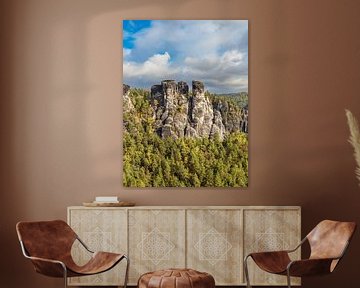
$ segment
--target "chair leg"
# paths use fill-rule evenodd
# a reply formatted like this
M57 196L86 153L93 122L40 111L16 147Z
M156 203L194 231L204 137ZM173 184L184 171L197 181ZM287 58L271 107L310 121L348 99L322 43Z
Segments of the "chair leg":
M250 255L247 255L244 259L244 270L245 276L247 287L247 288L251 288L249 277L248 269L247 260Z
M289 269L287 269L287 280L288 288L291 288L291 280L290 276Z
M123 257L126 259L126 270L125 275L124 284L123 288L127 288L127 284L128 280L129 269L130 259L126 256Z
M64 274L63 272L64 278L64 287L67 288L68 287L67 282L67 271L66 266L62 264L63 270L64 268Z

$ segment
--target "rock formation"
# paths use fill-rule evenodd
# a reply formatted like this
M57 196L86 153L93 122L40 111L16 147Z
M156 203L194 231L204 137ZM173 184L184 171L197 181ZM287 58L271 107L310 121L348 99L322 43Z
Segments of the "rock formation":
M248 111L247 107L241 108L235 105L230 105L226 100L219 100L213 103L211 99L205 95L204 84L199 81L192 81L192 94L189 93L189 88L186 82L181 81L177 83L173 80L163 80L160 85L152 85L149 100L154 112L154 126L157 133L161 138L170 137L176 138L183 137L213 138L218 136L221 141L229 133L240 131L248 133ZM129 86L124 84L123 89L124 112L130 112L134 110L134 106L129 95Z
M194 131L197 137L209 137L213 125L214 125L213 121L214 115L212 104L209 99L205 96L204 85L201 81L192 81L192 96L190 100L190 105L191 107L189 115L190 117L190 126L195 130L191 132L192 135Z
M123 111L128 112L132 111L134 108L134 106L129 95L130 86L125 84L123 84Z
M158 134L162 137L166 137L171 136L175 138L184 136L185 129L188 124L188 85L184 82L177 83L172 80L163 80L160 85L155 85L151 87L151 96L150 101L155 113L155 127Z
M204 85L201 81L192 81L192 92L190 96L189 91L189 87L185 82L181 81L177 83L173 80L163 80L161 84L152 86L150 100L155 112L155 126L158 134L162 137L208 137L212 138L217 135L222 140L228 132L240 131L247 132L247 117L248 113L246 108L241 109L237 107L229 107L228 102L224 101L220 101L215 106L205 94Z

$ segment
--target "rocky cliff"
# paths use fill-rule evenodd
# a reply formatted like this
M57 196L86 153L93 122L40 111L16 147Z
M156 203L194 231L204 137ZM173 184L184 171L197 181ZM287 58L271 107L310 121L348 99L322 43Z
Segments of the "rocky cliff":
M150 103L153 110L154 126L158 135L164 138L169 137L177 138L182 137L202 137L212 138L217 135L221 140L229 133L240 131L248 133L248 111L247 106L242 108L223 99L212 98L205 95L204 84L199 81L192 81L192 90L190 94L187 82L181 81L177 83L173 80L163 80L161 84L152 86L149 98ZM130 86L123 84L123 104L124 112L131 112L135 109L129 94Z
M134 108L132 101L131 101L129 93L130 87L129 85L123 84L123 110L127 112L129 112L133 110Z

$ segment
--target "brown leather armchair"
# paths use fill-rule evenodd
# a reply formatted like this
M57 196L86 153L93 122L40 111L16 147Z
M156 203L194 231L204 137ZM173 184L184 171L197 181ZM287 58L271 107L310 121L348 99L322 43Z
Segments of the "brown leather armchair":
M128 276L129 260L125 254L121 254L106 252L94 252L89 249L67 223L61 220L55 220L53 221L27 222L21 222L17 223L16 228L23 254L26 258L30 259L36 271L46 276L64 278L64 284L67 288L67 277L74 277L91 275L101 273L110 270L122 260L125 259L127 263L125 275L124 288L126 288ZM92 256L88 262L82 266L78 266L74 261L71 255L71 247L77 239Z
M356 223L352 222L341 222L328 220L324 220L317 225L301 242L297 247L291 250L281 251L275 251L251 253L244 258L244 269L247 287L251 287L249 277L247 263L248 258L251 257L258 266L263 270L270 273L282 275L286 275L287 279L288 287L291 288L291 276L299 277L330 274L335 268L343 256L356 229ZM292 261L288 254L295 251L307 241L309 242L311 253L309 259L304 259Z

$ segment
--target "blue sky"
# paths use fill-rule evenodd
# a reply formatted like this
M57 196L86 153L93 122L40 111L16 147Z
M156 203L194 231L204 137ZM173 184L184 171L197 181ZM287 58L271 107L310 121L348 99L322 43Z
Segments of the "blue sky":
M132 35L136 35L137 32L143 29L145 29L151 27L151 22L153 21L147 20L124 20L123 23L123 31L126 31L128 34L123 39L123 47L127 49L131 49L134 48L134 42L137 38Z
M163 79L172 79L178 81L186 81L190 86L193 79L203 81L207 90L214 93L230 93L244 91L248 91L248 20L123 20L123 73L124 83L134 87L149 89L152 85L160 83Z

